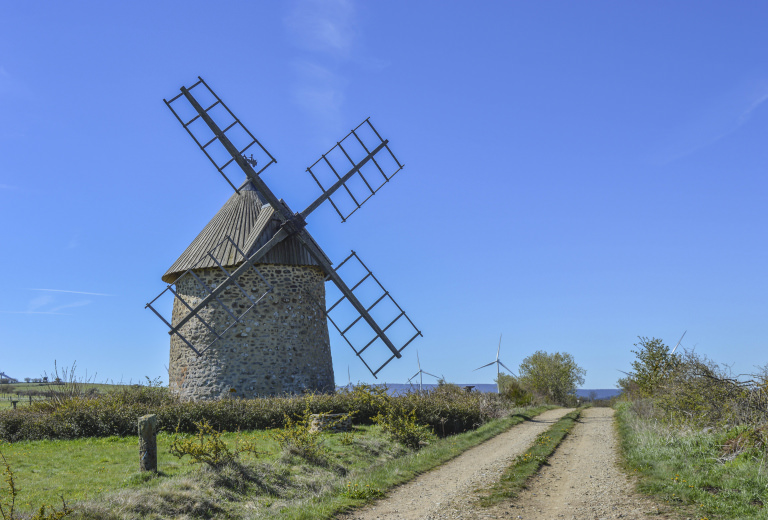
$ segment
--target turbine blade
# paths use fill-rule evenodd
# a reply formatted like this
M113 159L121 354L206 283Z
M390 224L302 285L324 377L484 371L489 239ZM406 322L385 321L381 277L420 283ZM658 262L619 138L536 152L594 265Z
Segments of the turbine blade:
M421 371L419 371L410 378L408 379L408 383L409 382L414 379L414 378L420 374L421 374Z
M493 362L492 362L477 368L472 371L474 371L490 366L495 364L497 362L495 361Z
M670 354L670 355L674 354L674 353L679 346L681 344L682 340L687 332L687 330L686 329L677 344L674 348Z
M615 369L620 372L621 372L630 377L632 377L632 375L626 372L619 369Z
M496 359L498 360L499 358L500 348L502 336L500 333L500 338L497 350L497 354Z
M441 379L439 377L433 374L426 372L422 372L425 374L433 377L437 379Z
M510 369L499 360L498 363L507 370L514 375L513 371Z

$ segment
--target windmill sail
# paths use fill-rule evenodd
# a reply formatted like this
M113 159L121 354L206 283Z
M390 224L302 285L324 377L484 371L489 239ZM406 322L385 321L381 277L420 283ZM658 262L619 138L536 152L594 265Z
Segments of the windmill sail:
M334 273L345 270L356 275L356 282L348 292L357 298L358 293L365 305L364 310L369 316L377 315L385 325L380 332L376 331L350 301L347 293L340 290L331 304L331 297L327 306L324 310L329 321L339 334L366 366L374 377L391 361L399 355L413 340L422 335L407 315L353 250L350 255L339 264ZM386 350L387 342L393 343L396 351Z
M322 195L300 213L292 213L284 203L276 197L260 177L261 173L276 160L201 78L189 88L182 87L180 94L165 103L198 146L237 193L241 191L233 183L234 168L239 168L272 210L278 223L270 237L247 255L239 251L243 263L232 272L226 271L226 278L214 288L205 287L205 296L194 304L184 303L189 312L171 325L163 318L170 328L169 334L184 338L182 329L194 319L213 329L199 314L207 308L220 302L222 295L246 272L255 268L255 264L288 238L301 244L342 295L341 299L325 311L329 319L374 376L393 359L401 357L401 351L421 333L368 270L368 276L375 280L384 293L380 300L369 306L363 305L352 288L348 286L305 228L307 217L327 199L344 221L359 208L403 167L368 119L356 127L307 170L321 189ZM343 300L358 313L352 324L342 329L330 318L330 312ZM400 312L383 329L370 314L381 300L390 301ZM396 345L386 331L399 322L403 317L416 333ZM350 328L363 323L373 332L373 338L356 347L350 340ZM374 363L366 362L362 355L367 351L373 351L376 344L382 344L390 354ZM206 261L213 257L217 266L223 263L214 255L208 255ZM210 344L201 350L187 343L198 355ZM359 261L354 252L339 267L353 256ZM151 304L146 305L159 315ZM236 323L239 318L233 314L232 318Z

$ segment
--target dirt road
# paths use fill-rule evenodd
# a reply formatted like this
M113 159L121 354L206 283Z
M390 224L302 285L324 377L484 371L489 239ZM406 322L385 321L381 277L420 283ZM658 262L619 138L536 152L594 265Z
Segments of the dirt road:
M545 412L532 420L522 423L478 446L469 450L451 461L395 489L385 498L368 507L339 517L346 520L408 520L465 518L461 512L472 500L475 495L474 490L486 487L499 479L505 468L509 466L513 459L531 445L538 434L544 431L570 410L560 409Z
M368 507L340 517L345 520L435 520L512 518L525 520L578 519L644 519L651 515L655 518L673 518L660 513L655 503L634 493L632 484L616 465L618 443L612 422L614 410L606 408L589 408L582 413L581 419L538 475L529 484L529 489L513 500L491 508L483 508L477 504L478 492L497 481L506 467L529 447L539 433L543 432L569 410L552 410L537 417L535 421L523 423L467 452L446 464L396 489L385 498Z
M609 408L589 408L583 412L579 422L542 469L529 483L528 489L513 501L492 509L485 514L467 517L472 518L518 518L526 520L577 519L645 519L651 516L656 519L673 518L659 511L656 503L635 493L633 484L618 467L618 440L613 424L613 410Z

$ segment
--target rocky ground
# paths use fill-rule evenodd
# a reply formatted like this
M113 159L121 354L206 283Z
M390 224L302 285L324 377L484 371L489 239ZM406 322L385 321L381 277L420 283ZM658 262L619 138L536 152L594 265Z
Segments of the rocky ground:
M613 424L613 410L608 408L589 408L582 413L581 419L540 472L529 483L528 489L515 499L490 508L481 507L476 501L480 492L497 481L506 467L529 447L537 436L570 410L561 409L545 412L532 421L523 423L469 451L446 464L394 490L385 498L366 508L341 516L345 520L397 520L420 519L436 520L473 519L520 519L524 520L555 519L614 519L675 518L654 502L635 493L632 482L617 466L618 441Z

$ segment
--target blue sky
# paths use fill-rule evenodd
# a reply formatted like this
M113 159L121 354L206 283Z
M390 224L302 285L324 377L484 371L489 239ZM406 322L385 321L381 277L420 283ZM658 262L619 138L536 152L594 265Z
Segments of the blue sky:
M343 225L329 206L311 215L308 229L332 259L340 262L353 247L425 334L382 372L381 380L400 383L416 372L417 349L424 369L459 383L492 382L495 370L471 371L492 360L502 332L502 361L513 369L534 350L570 352L587 371L585 388L610 388L629 365L637 336L658 337L673 345L686 329L684 345L744 373L768 362L767 280L768 54L767 5L762 2L370 2L301 0L292 2L0 2L0 205L3 284L0 303L0 369L16 377L35 377L76 360L79 373L119 382L166 375L169 340L163 325L143 306L165 287L160 277L232 193L162 103L202 75L279 162L263 174L271 189L297 210L313 201L317 187L303 170L368 115L406 168ZM337 382L373 380L344 344L332 342Z

